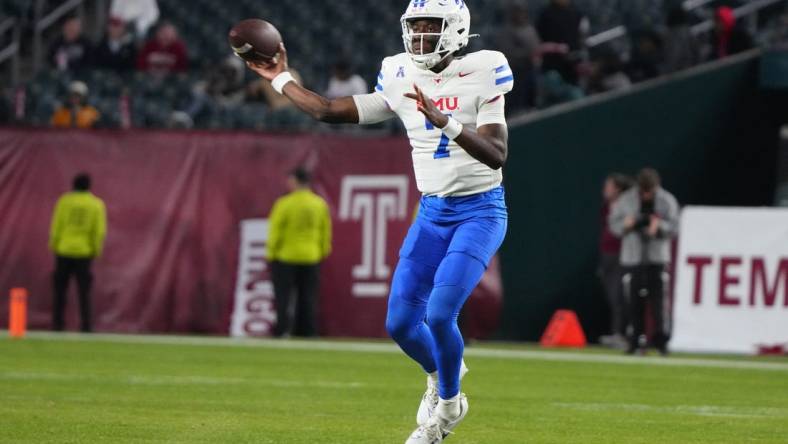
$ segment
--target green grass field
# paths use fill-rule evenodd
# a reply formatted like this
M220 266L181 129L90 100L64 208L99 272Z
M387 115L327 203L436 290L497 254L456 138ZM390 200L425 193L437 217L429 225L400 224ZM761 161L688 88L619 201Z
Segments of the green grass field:
M386 342L300 341L234 341L219 339L58 335L35 334L24 340L12 340L0 335L0 443L403 443L415 425L415 414L426 379L416 366ZM465 358L471 370L462 386L470 401L469 413L463 424L444 442L460 444L481 443L788 443L788 359L670 357L627 358L594 350L586 352L542 351L529 346L469 346Z

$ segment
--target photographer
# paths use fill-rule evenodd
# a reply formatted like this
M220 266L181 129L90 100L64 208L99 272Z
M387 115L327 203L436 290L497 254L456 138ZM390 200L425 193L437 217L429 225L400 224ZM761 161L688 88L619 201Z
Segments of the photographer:
M678 226L679 206L674 196L660 186L660 176L654 169L647 168L640 171L637 177L637 186L623 194L615 204L609 217L610 230L622 240L620 261L625 273L623 280L625 294L629 301L632 326L627 353L645 352L641 337L644 333L644 318L645 306L647 302L651 304L650 314L653 320L655 331L653 342L662 355L667 354L667 343L669 335L669 317L666 311L667 305L664 301L667 282L666 267L670 261L671 240L677 235Z

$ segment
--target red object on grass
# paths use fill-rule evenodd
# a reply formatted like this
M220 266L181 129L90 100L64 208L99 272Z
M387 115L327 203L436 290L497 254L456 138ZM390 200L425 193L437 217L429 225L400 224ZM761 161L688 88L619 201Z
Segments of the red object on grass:
M585 347L587 343L586 338L577 316L572 310L557 310L554 314L549 323L539 343L544 347L570 347L581 348Z

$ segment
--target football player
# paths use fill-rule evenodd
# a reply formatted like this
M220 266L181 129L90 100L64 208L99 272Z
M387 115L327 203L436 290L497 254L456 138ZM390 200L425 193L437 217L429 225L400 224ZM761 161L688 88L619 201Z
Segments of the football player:
M505 237L507 220L501 169L508 156L508 134L504 112L504 95L513 88L513 74L504 55L495 51L480 51L461 56L459 52L469 44L471 16L464 0L411 0L401 22L405 52L384 59L374 93L329 100L299 85L288 72L287 54L284 45L271 63L249 63L250 68L272 83L275 90L289 98L300 110L323 122L371 124L398 116L405 125L412 148L413 165L418 188L422 194L419 213L402 245L389 296L386 329L404 352L418 363L427 374L427 388L417 412L417 427L405 444L432 444L441 442L464 418L468 410L468 400L460 390L461 375L466 371L463 360L464 343L457 325L457 315Z

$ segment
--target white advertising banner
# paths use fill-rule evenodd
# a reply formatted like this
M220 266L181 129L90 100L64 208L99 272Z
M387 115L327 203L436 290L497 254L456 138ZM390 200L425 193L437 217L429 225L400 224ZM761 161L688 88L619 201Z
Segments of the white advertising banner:
M788 345L788 209L689 207L682 212L674 306L674 330L670 348L679 351L755 353L762 346Z
M234 302L234 308L231 322L230 335L236 337L251 337L270 336L276 322L275 301L269 266L266 260L266 251L268 227L268 219L250 219L241 222L238 269Z

